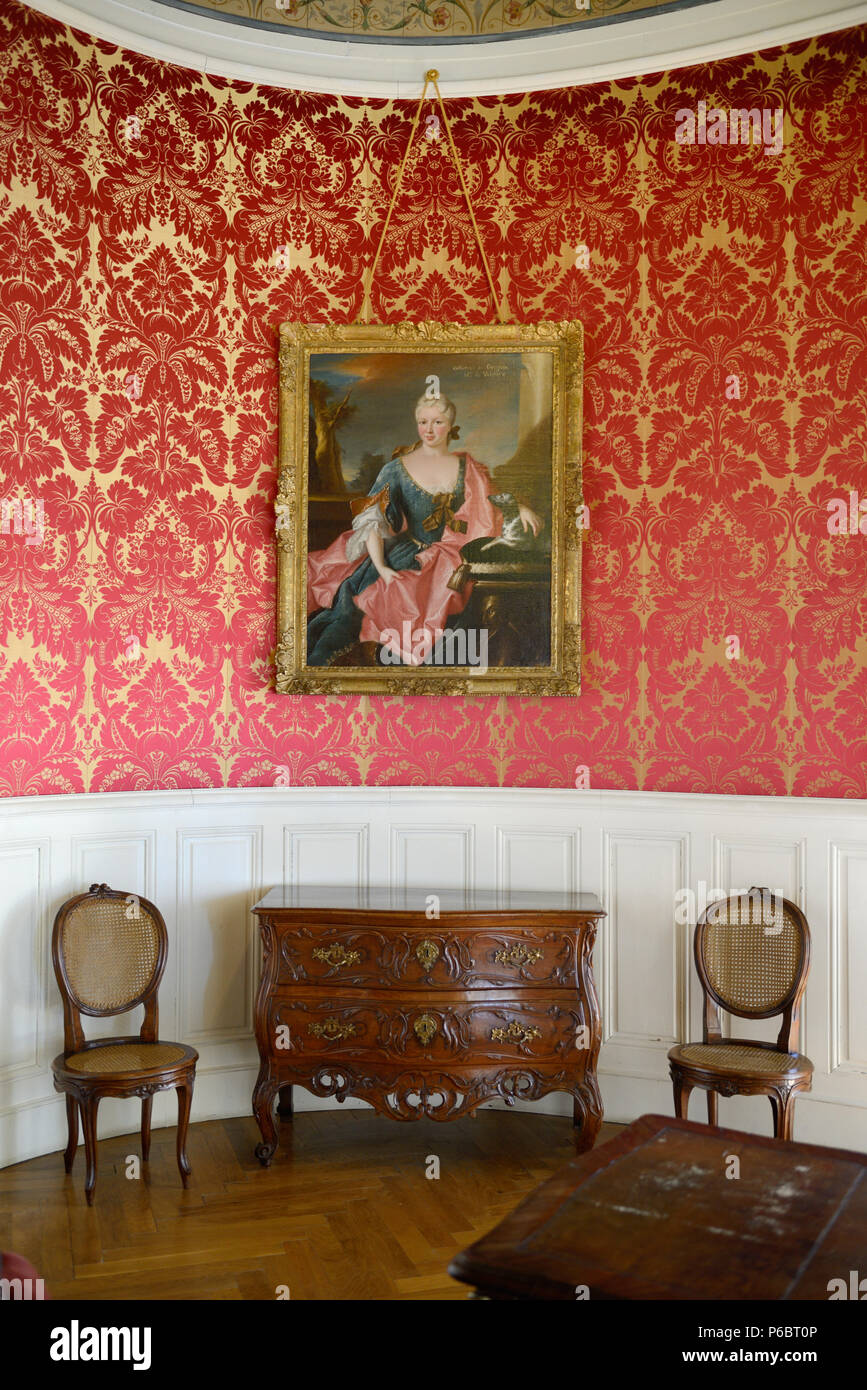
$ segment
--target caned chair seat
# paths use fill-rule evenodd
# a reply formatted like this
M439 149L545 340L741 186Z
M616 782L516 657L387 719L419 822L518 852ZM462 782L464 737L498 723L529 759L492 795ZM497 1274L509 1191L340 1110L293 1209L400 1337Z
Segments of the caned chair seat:
M158 1042L151 1044L136 1042L124 1043L114 1043L93 1047L65 1057L61 1056L56 1059L54 1065L69 1072L86 1074L92 1077L113 1075L119 1073L133 1072L142 1074L157 1071L175 1070L179 1066L196 1061L198 1054L192 1049L181 1044Z
M715 1072L730 1073L756 1072L789 1077L807 1075L813 1072L813 1065L807 1057L798 1053L791 1054L747 1044L735 1043L731 1044L689 1044L672 1048L668 1054L669 1060Z
M64 1161L66 1172L71 1172L78 1144L79 1118L84 1132L86 1167L85 1194L88 1205L92 1205L97 1171L97 1109L103 1097L142 1098L142 1158L149 1159L153 1093L171 1088L178 1092L177 1162L184 1188L188 1185L191 1169L186 1153L186 1141L198 1053L186 1045L159 1039L157 994L167 957L167 930L159 910L145 899L97 884L61 906L55 919L52 943L53 964L64 1007L64 1051L52 1062L55 1089L65 1094L68 1132ZM108 1017L124 1014L141 1004L144 1016L138 1036L110 1037L87 1046L80 1016Z
M686 1120L690 1093L696 1086L707 1093L708 1122L717 1125L717 1095L767 1095L773 1110L775 1138L792 1140L794 1103L797 1094L812 1087L813 1063L797 1051L800 1007L809 968L810 936L806 918L798 906L767 889L754 888L709 905L698 919L694 937L695 964L704 995L703 1042L674 1046L668 1053L676 1116ZM742 1018L765 1019L781 1015L782 1021L775 1044L761 1045L753 1040L723 1041L720 1010Z

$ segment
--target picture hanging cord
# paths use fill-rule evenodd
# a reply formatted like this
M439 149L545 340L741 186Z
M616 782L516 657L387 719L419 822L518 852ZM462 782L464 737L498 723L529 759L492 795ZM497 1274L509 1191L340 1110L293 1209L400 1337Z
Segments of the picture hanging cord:
M372 265L366 279L361 315L362 322L368 325L370 318L370 299L376 270L386 235L402 183L405 169L418 125L429 84L433 85L452 156L464 195L479 249L492 298L501 324L507 320L503 305L496 291L460 162L453 140L450 126L438 85L439 70L431 69L425 73L424 89L418 103L409 138L400 168L383 229Z

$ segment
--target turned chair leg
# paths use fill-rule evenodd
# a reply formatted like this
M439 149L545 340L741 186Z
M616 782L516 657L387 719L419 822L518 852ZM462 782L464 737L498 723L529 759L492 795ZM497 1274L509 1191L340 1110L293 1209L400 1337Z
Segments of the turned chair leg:
M85 1148L86 1166L85 1195L88 1206L92 1206L97 1175L97 1115L100 1097L93 1093L81 1101L80 1105Z
M71 1173L78 1144L79 1121L77 1100L69 1094L65 1095L68 1132L68 1140L66 1149L64 1153L64 1166L66 1174Z
M707 1103L708 1125L716 1127L718 1123L718 1107L717 1109L718 1096L716 1092L712 1091L707 1091Z
M177 1087L178 1109L177 1144L177 1161L184 1189L188 1187L191 1168L186 1152L186 1145L192 1098L192 1082L184 1082Z
M772 1093L770 1097L774 1118L774 1137L783 1141L793 1141L793 1131L794 1107L796 1096L795 1092L789 1091L781 1095Z
M682 1074L676 1073L672 1078L673 1084L675 1114L678 1118L687 1119L688 1113L689 1097L693 1088L692 1083L688 1082Z
M142 1102L141 1140L142 1158L145 1163L149 1158L151 1138L151 1120L153 1100L153 1094L143 1097Z

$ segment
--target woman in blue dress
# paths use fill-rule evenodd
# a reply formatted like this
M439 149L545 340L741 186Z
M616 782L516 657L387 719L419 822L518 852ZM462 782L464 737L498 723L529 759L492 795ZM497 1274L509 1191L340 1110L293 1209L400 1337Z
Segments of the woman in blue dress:
M378 475L368 496L353 503L353 526L325 550L308 554L308 587L307 665L328 666L359 643L374 642L391 648L392 659L416 665L429 654L438 638L464 608L472 590L471 583L454 590L448 585L460 564L460 547L479 536L497 536L501 519L489 499L493 488L488 470L465 452L452 453L447 446L457 435L454 405L442 395L431 399L423 396L415 408L419 439L415 445L399 449ZM522 523L537 533L543 522L528 506L518 504ZM399 637L411 633L412 643Z

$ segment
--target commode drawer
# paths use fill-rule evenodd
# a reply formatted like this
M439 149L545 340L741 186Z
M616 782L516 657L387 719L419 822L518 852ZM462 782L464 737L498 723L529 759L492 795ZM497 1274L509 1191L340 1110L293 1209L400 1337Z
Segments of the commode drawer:
M430 929L356 929L294 926L278 930L276 984L343 985L356 988L404 986L412 988L439 989L513 988L521 985L576 986L576 933L560 930L459 930L432 923Z
M575 1065L576 1053L588 1051L591 1034L579 1005L558 1003L555 999L493 998L476 1001L457 1001L446 1004L414 1001L411 996L364 999L335 996L299 998L293 991L292 997L273 996L269 1006L268 1036L274 1058L339 1055L346 1058L375 1051L404 1060L427 1058L437 1061L534 1059L541 1062L567 1058Z

